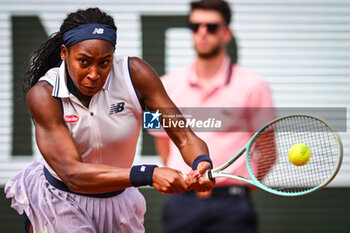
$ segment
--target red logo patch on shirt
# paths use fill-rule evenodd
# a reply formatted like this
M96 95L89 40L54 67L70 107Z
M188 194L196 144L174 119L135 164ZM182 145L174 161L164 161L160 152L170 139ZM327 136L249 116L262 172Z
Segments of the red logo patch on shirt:
M66 115L65 118L65 122L68 123L75 123L79 121L79 117L75 115Z

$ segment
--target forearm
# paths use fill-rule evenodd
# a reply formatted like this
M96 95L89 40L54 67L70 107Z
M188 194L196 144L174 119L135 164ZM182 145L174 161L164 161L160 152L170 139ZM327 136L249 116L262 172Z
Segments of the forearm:
M40 124L36 124L36 137L38 146L44 158L49 165L69 188L74 192L91 193L107 192L125 188L131 186L129 178L130 168L119 168L100 164L84 163L80 154L68 130L63 126L59 126L48 129L43 128Z
M70 189L75 192L88 193L96 193L109 192L126 188L132 186L130 182L130 168L118 168L101 164L93 164L81 162L77 162L75 165L68 169L65 169L65 172L61 173L61 178Z
M193 134L192 133L186 141L182 144L179 144L178 147L182 155L185 162L191 167L193 162L198 156L203 155L209 155L208 147L207 146L205 142L198 137Z

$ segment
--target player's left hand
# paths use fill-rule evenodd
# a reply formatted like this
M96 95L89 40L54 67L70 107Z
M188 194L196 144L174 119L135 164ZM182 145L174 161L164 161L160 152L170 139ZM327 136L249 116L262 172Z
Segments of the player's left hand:
M188 185L188 191L190 190L194 190L198 192L201 192L208 191L215 187L215 180L211 180L207 177L206 176L206 171L211 168L211 164L205 161L204 161L200 163L199 163L196 170L191 172L186 176L186 180L185 180Z

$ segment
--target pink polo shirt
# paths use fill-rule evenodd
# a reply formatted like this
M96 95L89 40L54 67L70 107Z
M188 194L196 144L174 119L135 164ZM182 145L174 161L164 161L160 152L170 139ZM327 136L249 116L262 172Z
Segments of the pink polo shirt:
M273 104L268 86L261 77L236 65L231 64L229 57L226 57L220 69L213 80L209 88L203 89L199 84L195 69L195 62L187 68L168 74L162 77L162 81L169 96L179 108L184 107L214 107L213 110L217 107L219 112L221 107L239 108L248 107L244 109L259 107L272 107ZM232 114L232 120L229 120L231 129L239 129L242 125L246 125L246 128L253 128L252 132L247 132L250 130L230 130L235 132L194 132L207 143L214 168L226 162L243 148L256 131L263 125L274 118L273 111L263 111L254 110L254 114L250 114L249 118L243 109L241 114ZM167 166L180 170L184 174L188 173L191 169L183 160L175 144L171 142L170 153ZM240 176L249 177L245 162L245 156L241 156L234 164L228 167L226 171ZM222 178L218 178L216 181L217 186L230 185L247 185L246 183L232 179ZM153 134L156 136L168 136L165 134Z

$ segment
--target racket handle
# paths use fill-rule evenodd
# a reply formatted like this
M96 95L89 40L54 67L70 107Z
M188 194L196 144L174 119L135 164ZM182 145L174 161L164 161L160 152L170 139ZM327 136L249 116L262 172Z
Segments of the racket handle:
M204 175L203 177L206 179L214 180L213 179L211 170L207 170Z

